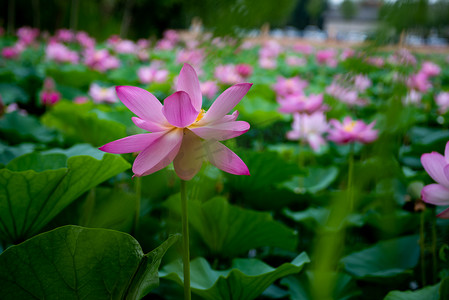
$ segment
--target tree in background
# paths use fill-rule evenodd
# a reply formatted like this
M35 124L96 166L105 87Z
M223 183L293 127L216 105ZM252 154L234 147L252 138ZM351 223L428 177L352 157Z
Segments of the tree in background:
M311 25L318 25L319 19L320 17L323 13L325 9L325 0L308 0L306 7L306 10L310 17L311 23Z
M349 20L353 19L357 14L358 10L357 4L352 0L345 0L340 4L339 8L342 15L344 19Z

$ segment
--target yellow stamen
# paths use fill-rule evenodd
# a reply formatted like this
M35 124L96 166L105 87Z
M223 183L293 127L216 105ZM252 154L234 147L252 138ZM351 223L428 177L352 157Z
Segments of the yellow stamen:
M342 128L346 131L349 132L353 131L354 128L357 123L356 121L352 121L348 124L347 124Z
M195 121L196 122L200 121L204 116L204 114L207 112L203 109L201 109Z

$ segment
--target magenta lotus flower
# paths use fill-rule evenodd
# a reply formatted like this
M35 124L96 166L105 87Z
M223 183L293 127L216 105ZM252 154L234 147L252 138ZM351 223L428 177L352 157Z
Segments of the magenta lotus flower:
M366 91L372 84L372 81L366 76L362 75L358 74L360 75L356 75L353 80L354 80L354 86L358 91L362 93Z
M290 66L303 66L307 64L307 60L306 59L302 57L292 56L287 56L285 60L286 64Z
M217 93L219 89L219 88L216 82L214 81L206 81L204 82L200 82L200 87L202 95L203 95L208 99L213 99L214 97Z
M449 141L445 148L445 152L444 156L439 153L435 152L423 154L421 157L421 162L424 168L431 178L438 183L424 186L421 192L422 199L424 202L439 206L449 205ZM449 217L449 208L439 213L437 217L448 219Z
M367 125L363 121L359 120L353 120L348 116L344 118L342 123L335 119L330 120L329 122L332 127L329 131L328 139L336 143L341 144L345 144L353 142L370 143L377 139L378 135L378 131L373 129L375 121Z
M284 113L304 113L311 114L321 109L323 102L323 94L312 94L308 96L301 94L297 94L295 95L290 95L283 98L281 97L277 100L280 104L279 112Z
M42 104L48 106L53 105L58 102L61 98L61 94L56 90L56 86L54 81L53 79L48 77L44 81L43 88L41 92L40 93L40 99Z
M199 81L196 73L192 66L185 64L181 70L177 84L178 91L166 98L163 105L151 93L138 87L126 86L120 86L116 87L118 97L137 117L131 118L136 126L152 133L138 134L114 141L102 146L100 150L111 153L123 153L140 152L133 164L132 170L136 176L143 176L151 174L173 163L176 174L183 180L190 180L200 169L204 158L208 159L214 166L228 173L239 175L249 175L249 170L243 161L233 152L220 142L240 135L248 131L250 126L246 121L236 121L239 112L226 115L246 94L253 84L247 83L242 83L232 86L223 92L215 101L207 112L202 109L202 98Z
M50 42L47 46L45 52L46 50L46 58L53 61L58 62L68 62L74 64L78 63L79 57L76 51L73 51L68 48L64 45L60 43L54 42Z

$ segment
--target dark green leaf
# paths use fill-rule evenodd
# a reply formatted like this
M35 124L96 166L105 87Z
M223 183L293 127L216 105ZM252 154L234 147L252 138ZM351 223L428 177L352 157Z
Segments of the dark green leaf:
M290 263L286 263L275 269L256 259L237 259L233 260L232 268L228 270L220 271L213 270L207 261L201 257L196 259L191 262L191 284L192 292L204 299L219 300L225 300L229 299L236 300L249 300L254 299L258 296L276 280L289 275L299 273L302 269L304 265L310 261L307 254L303 253L299 255ZM183 284L182 263L178 260L162 268L160 273L160 277L175 281L181 285Z
M65 226L36 236L19 245L10 247L0 255L0 299L140 299L152 289L157 286L159 281L157 272L161 259L169 247L177 240L179 236L172 236L159 247L144 256L137 241L127 234L104 229L91 229L75 226Z

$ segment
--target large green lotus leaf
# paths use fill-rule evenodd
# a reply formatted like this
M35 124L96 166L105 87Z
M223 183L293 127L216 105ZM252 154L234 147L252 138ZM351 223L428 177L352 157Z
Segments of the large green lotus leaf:
M70 143L86 142L96 146L100 146L114 140L122 138L126 136L126 126L120 123L110 120L100 119L95 112L90 111L91 106L88 102L86 105L80 105L69 102L61 101L56 105L42 117L42 123L48 126L56 129L62 132Z
M88 156L75 156L67 158L64 154L47 154L31 153L19 157L11 161L5 168L0 170L0 238L10 243L16 243L30 237L44 227L54 217L73 201L87 191L104 181L128 169L130 165L122 157L110 154L104 154L101 160Z
M97 71L89 69L84 65L81 64L77 65L66 64L64 65L55 65L57 64L47 67L46 74L53 78L57 78L58 84L84 89L88 89L87 88L90 84L102 75Z
M440 299L440 294L439 292L440 284L435 284L437 285L430 286L414 291L390 291L384 299L385 300L436 300Z
M312 283L316 280L314 277L314 272L304 272L298 275L294 275L286 277L281 280L281 284L287 286L289 295L291 300L311 300L315 298L312 296L311 287ZM347 300L352 299L356 296L361 294L361 292L357 287L352 277L346 274L342 273L329 273L329 277L334 281L335 281L334 288L332 292L332 299L337 300Z
M337 178L338 174L338 168L333 166L325 168L315 167L308 168L308 174L305 176L295 176L290 180L283 183L282 186L287 188L292 191L296 193L303 193L307 192L311 193L315 193L325 189Z
M225 198L217 197L205 202L196 201L192 200L188 202L189 222L192 228L201 238L213 254L219 255L225 257L232 257L246 252L251 249L266 246L270 246L277 247L292 251L296 248L298 238L295 232L283 224L274 220L270 214L265 212L259 212L242 208L229 204ZM180 216L180 203L179 196L174 196L165 204Z
M0 299L12 299L140 299L159 284L158 269L161 260L167 249L178 239L177 235L171 237L156 249L145 255L137 241L128 234L105 229L90 229L77 226L65 226L36 236L19 245L10 247L0 255Z
M231 196L258 209L267 210L271 210L285 207L290 201L297 201L298 196L290 190L279 188L280 184L290 179L301 172L296 164L285 161L278 153L272 152L262 152L264 153L239 151L238 153L249 169L251 176L238 176L226 174L228 181L228 185L231 191Z
M197 258L191 262L191 284L192 292L204 299L219 300L224 300L228 299L237 300L249 300L254 299L258 296L275 281L280 278L293 274L299 273L302 269L304 265L310 261L306 253L299 254L291 263L285 263L275 269L261 261L256 259L237 259L233 260L232 268L228 270L218 271L212 269L207 260L201 257ZM166 266L160 271L160 277L175 281L182 286L183 282L182 265L180 260L178 260Z
M417 265L419 259L420 251L418 241L420 236L413 235L380 242L373 246L358 252L352 253L345 257L341 260L346 271L358 278L365 279L386 278L408 273Z
M16 103L18 102L25 103L28 101L29 97L28 95L22 88L15 84L11 83L0 83L0 95L2 96L2 100L4 104L8 105L12 103Z
M36 117L29 115L23 115L16 111L12 112L4 115L0 120L0 138L8 140L13 143L26 142L30 142L30 140L35 142L46 143L52 142L58 138L56 132L42 125Z
M4 144L0 142L0 164L6 164L16 157L32 152L36 146L35 144L25 143L14 146L9 146Z
M330 215L330 210L323 207L319 208L315 208L311 207L303 211L294 212L288 209L284 209L284 214L288 217L302 224L311 230L315 230L319 226L325 226L328 219ZM346 225L360 227L364 225L364 216L359 214L352 214L346 217Z

